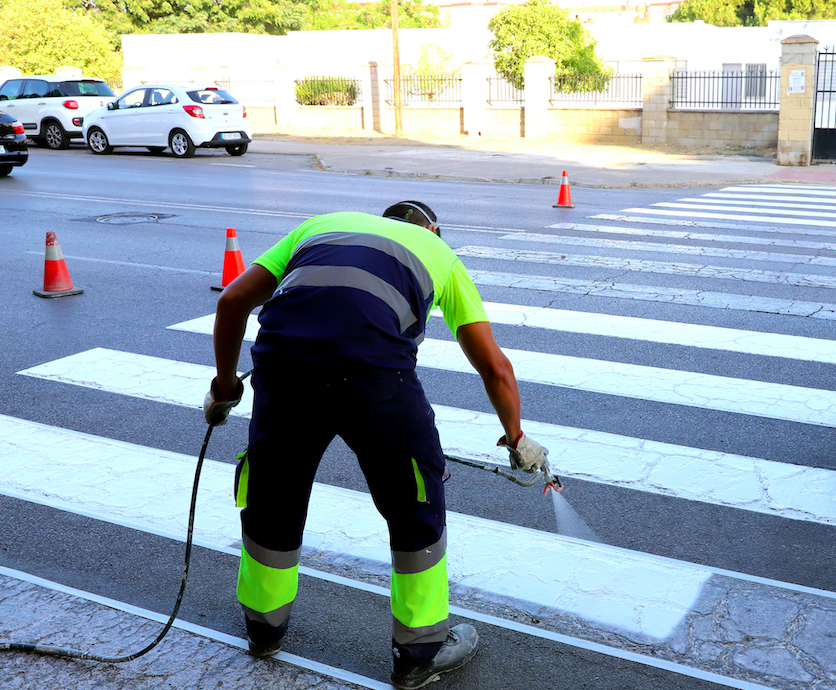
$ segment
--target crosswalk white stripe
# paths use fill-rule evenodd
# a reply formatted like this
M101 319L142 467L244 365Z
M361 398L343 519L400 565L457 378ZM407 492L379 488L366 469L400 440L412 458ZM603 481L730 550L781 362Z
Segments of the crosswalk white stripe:
M830 524L836 514L835 473L760 460L579 429L567 428L525 419L523 425L552 449L561 449L560 471L583 479L739 508ZM169 360L104 350L93 350L20 373L145 399L198 409L214 368L191 365L178 372ZM493 442L502 432L494 415L434 405L439 432L447 452L504 464ZM245 399L231 411L234 416L248 417L251 412L251 389L246 387ZM134 379L151 383L140 387L119 374L115 362L121 362Z
M751 282L794 285L803 287L836 288L836 277L816 274L784 273L760 270L685 263L666 262L637 259L622 259L599 256L562 254L529 250L506 249L480 246L464 246L456 249L456 253L461 257L468 257L529 263L550 264L569 266L618 268L622 270L717 279L724 279Z
M609 248L619 251L629 251L680 254L755 261L811 265L836 266L836 258L762 251L702 246L644 242L558 235L549 235L530 233L518 233L520 234L501 236L499 240L505 240L587 247Z
M578 616L597 625L613 626L658 638L667 637L692 608L713 571L699 566L450 512L447 516L449 537L448 572L452 584L482 590ZM145 527L172 535L185 533L194 463L193 458L0 416L0 467L1 493L141 529ZM366 494L315 483L311 498L303 545L316 551L337 553L388 564L390 556L387 526ZM209 460L204 465L195 529L196 543L210 547L229 548L240 540L238 513L231 496L235 466ZM671 582L671 586L648 591L647 581ZM530 582L542 582L542 587L529 587Z
M652 205L655 207L675 208L740 212L753 213L767 213L791 216L812 216L818 218L836 218L836 213L831 213L824 211L805 211L791 210L784 208L778 209L772 208L764 209L757 207L734 207L730 205L717 202L711 202L707 201L700 203L660 202Z
M470 270L471 277L476 285L502 287L593 296L609 298L638 300L712 308L782 314L836 321L836 304L790 300L738 294L643 285L602 281L582 280L525 274Z
M623 316L500 303L483 302L490 322L551 330L630 339L701 348L836 364L836 340L829 340L787 335ZM169 326L170 329L208 335L213 333L215 315L210 314ZM254 341L259 326L256 315L249 315L244 340ZM440 318L441 314L437 309L431 315Z
M484 305L492 322L562 331L614 337L766 356L772 356L836 364L836 340L819 339L649 319L537 307L532 307L486 302Z
M831 391L599 360L505 349L514 366L518 380L534 383L644 400L831 427L836 427L836 391ZM190 406L202 402L208 382L213 378L213 368L101 348L96 348L17 372L25 375L154 400L165 400L166 381L175 382L182 386L176 399L195 401ZM418 366L471 374L475 371L456 343L426 339L419 350ZM239 408L243 411L251 408L251 393L249 387Z
M647 366L540 353L505 348L504 352L512 362L518 380L544 385L562 387L630 398L831 427L836 427L836 391L831 391L651 367ZM418 365L455 372L474 373L472 367L457 343L426 339L418 352Z
M557 223L545 227L556 229L605 234L620 234L634 236L641 236L743 244L821 250L836 251L836 243L816 242L797 240L784 240L758 236L724 235L672 230L656 230L644 228L570 223ZM746 229L739 226L741 230Z
M785 193L809 194L823 196L836 196L836 187L821 185L781 184L751 184L753 185L725 187L719 191L729 191L744 192L751 191L757 193L763 193L764 190L780 190Z
M759 226L755 228L751 226L713 221L686 220L679 218L664 217L660 218L641 216L627 216L619 214L597 214L589 217L590 219L611 220L621 222L626 222L661 225L668 226L728 229L735 231L751 231L755 230L759 233L770 233L788 235L805 235L825 237L836 237L836 230L829 230L816 227L796 227L790 228ZM654 209L629 209L638 213L644 210L648 210L652 213ZM662 212L668 215L683 215L673 212ZM704 214L708 217L714 217L714 214Z
M727 213L723 214L717 213L694 211L676 211L657 208L628 208L621 211L625 213L641 213L676 216L690 218L716 218L730 220L738 220L763 223L767 222L791 225L809 225L836 228L836 222L827 220L786 218L770 216L740 215L736 213Z
M736 194L716 192L701 194L699 198L680 199L680 201L692 201L703 198L718 199L724 199L723 203L744 204L756 202L760 205L764 205L795 208L795 207L828 210L836 210L836 199L793 196L783 196L772 193L765 193L761 195L751 194ZM779 202L790 202L789 204L777 203Z

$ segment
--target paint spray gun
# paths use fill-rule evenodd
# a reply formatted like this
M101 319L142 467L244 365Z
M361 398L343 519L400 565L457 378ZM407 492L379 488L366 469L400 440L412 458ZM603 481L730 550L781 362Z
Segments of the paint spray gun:
M514 483L524 487L535 486L542 478L544 482L544 494L550 489L559 492L563 490L564 486L559 477L551 472L547 459L538 471L532 474L516 472L507 468L451 455L445 454L444 459L463 465L487 471L505 478ZM449 478L449 473L445 478Z

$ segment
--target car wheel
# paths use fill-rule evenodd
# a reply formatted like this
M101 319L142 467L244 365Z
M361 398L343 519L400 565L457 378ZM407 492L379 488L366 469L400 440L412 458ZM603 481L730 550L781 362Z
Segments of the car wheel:
M230 146L225 147L227 152L228 153L233 156L240 156L247 152L248 147L248 143L238 145Z
M11 172L14 166L9 164L5 165L0 165L0 177L8 176Z
M149 151L154 154L158 154L162 153L165 149L165 147L155 146L150 146L145 148Z
M44 126L43 133L43 140L48 148L55 150L65 149L69 147L70 140L63 128L58 122L50 121Z
M169 141L171 149L175 156L182 158L188 158L194 155L196 148L192 141L186 132L182 130L174 130L170 135Z
M88 144L91 150L95 154L108 154L112 152L113 148L109 143L107 136L99 127L93 127L88 132Z

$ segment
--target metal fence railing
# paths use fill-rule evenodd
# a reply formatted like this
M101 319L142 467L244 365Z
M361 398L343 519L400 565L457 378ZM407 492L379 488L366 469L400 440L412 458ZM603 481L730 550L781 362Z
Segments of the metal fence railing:
M462 77L456 73L446 75L410 75L401 77L401 103L428 104L460 104L462 99ZM384 80L386 88L386 102L391 106L394 102L394 78Z
M508 103L518 105L524 104L525 98L524 90L518 89L512 84L504 78L499 76L487 77L488 92L487 101L490 105Z
M780 70L767 70L764 66L753 65L745 70L719 71L699 71L677 70L671 74L671 107L675 109L723 109L746 110L778 110L780 90Z
M642 74L616 73L608 75L582 73L561 75L550 78L550 101L553 106L560 107L601 108L605 109L620 108L641 108L643 104L642 93Z
M296 102L303 105L353 106L362 100L362 80L352 77L309 76L304 78L295 80L295 88Z

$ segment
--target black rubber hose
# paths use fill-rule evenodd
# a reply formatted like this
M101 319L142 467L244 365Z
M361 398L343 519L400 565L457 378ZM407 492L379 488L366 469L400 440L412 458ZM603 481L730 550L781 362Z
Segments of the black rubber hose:
M32 653L47 656L85 660L107 663L122 663L131 661L146 654L159 644L169 631L173 624L179 611L186 588L189 570L192 546L195 515L200 475L211 435L214 427L209 425L205 435L196 466L191 498L182 578L175 605L167 623L154 641L138 652L129 655L117 657L100 655L76 650L45 645L0 641L0 651L14 651ZM251 369L241 377L242 382L252 373Z

